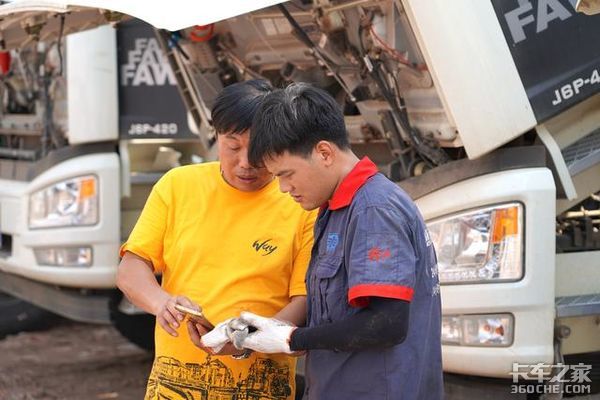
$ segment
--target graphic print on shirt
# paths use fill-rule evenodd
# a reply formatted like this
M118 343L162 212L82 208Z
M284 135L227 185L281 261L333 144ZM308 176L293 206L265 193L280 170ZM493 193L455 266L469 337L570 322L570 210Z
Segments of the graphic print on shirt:
M368 251L368 257L369 261L377 261L384 260L390 257L391 256L391 252L389 248L381 248L377 246L373 246L375 247L371 247Z
M432 263L430 267L431 278L433 282L432 292L432 296L439 296L441 288L440 288L438 267L437 258L434 247L432 245L432 241L428 229L425 228L423 232L424 232L425 241L426 245L430 252L430 257Z
M278 248L274 243L273 245L272 239L268 239L264 240L255 240L252 245L255 251L265 256L272 254Z
M431 236L430 235L428 229L424 229L424 234L425 242L427 247L430 247L432 244Z
M334 232L332 233L328 233L327 240L327 253L333 253L337 247L337 246L339 242L339 234Z
M399 259L399 254L398 250L399 246L399 241L393 234L383 233L372 233L368 232L366 237L365 256L366 265L369 267L373 267L383 271L389 270L395 273L395 266Z
M221 361L208 355L203 364L191 363L183 363L174 358L162 356L155 359L148 383L145 400L165 399L180 400L205 399L232 400L253 399L286 400L291 394L292 389L289 384L290 374L289 367L281 365L270 359L258 357L250 367L246 377L234 377L231 370Z

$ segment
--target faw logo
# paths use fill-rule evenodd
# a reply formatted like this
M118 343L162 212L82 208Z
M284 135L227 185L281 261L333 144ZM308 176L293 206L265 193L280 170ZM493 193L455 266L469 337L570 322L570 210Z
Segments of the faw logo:
M535 2L528 0L518 0L516 8L504 14L505 19L508 26L514 43L518 43L524 40L529 36L543 32L558 20L563 21L571 17L576 14L575 7L577 0L539 0Z
M253 245L252 245L256 252L260 253L264 256L265 256L269 255L275 251L278 247L270 243L272 239L268 239L260 243L258 240L254 241Z
M121 66L121 82L122 86L139 86L143 85L152 86L176 85L174 74L155 38L139 38L135 40L134 49L127 52L127 63Z

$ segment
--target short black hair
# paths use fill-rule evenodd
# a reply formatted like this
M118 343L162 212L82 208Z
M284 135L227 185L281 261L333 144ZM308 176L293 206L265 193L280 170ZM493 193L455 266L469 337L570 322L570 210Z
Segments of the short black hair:
M236 83L225 87L216 98L211 112L212 124L218 134L231 133L240 134L251 128L253 117L258 110L264 98L274 90L269 81L257 79Z
M341 149L346 149L350 147L349 140L345 125L343 113L337 102L325 91L305 83L294 83L283 89L275 90L264 99L260 108L255 115L250 133L250 141L248 157L251 164L256 165L261 165L266 157L271 157L280 155L287 151L291 154L307 157L319 141L324 140L331 142Z

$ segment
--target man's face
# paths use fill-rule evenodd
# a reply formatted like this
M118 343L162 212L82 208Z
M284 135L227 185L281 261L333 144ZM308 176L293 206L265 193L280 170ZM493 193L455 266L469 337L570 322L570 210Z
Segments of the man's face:
M318 208L329 200L335 190L336 184L331 172L327 167L327 163L317 151L313 151L308 157L303 157L286 152L278 156L268 157L265 160L265 165L269 171L278 177L281 191L288 194L306 210L312 210Z
M247 130L242 134L233 134L227 133L217 135L218 153L223 176L227 183L238 190L247 192L259 190L271 181L273 177L266 168L255 168L250 165L247 158L249 141L249 134Z

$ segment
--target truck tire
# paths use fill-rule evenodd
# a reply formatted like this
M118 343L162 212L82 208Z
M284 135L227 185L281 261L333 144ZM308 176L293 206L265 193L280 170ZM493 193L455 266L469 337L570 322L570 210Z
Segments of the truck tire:
M52 323L58 320L58 316L52 313L27 302L4 293L0 291L0 338L23 331L29 331L45 329L51 326Z
M150 351L154 351L154 339L155 317L149 314L136 314L132 315L123 313L118 309L123 296L120 291L116 291L115 295L111 298L110 305L110 315L113 325L119 332L124 337L141 348Z
M589 353L568 355L564 356L566 366L567 365L579 365L583 364L589 370L587 374L588 381L586 380L585 384L589 384L590 388L589 394L596 394L600 393L600 352L593 352ZM568 377L575 371L571 368L568 373ZM566 398L572 397L572 395L565 395ZM596 396L592 396L595 400Z

